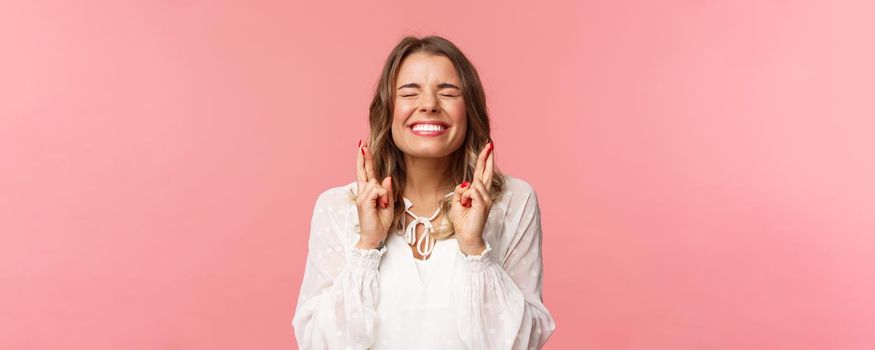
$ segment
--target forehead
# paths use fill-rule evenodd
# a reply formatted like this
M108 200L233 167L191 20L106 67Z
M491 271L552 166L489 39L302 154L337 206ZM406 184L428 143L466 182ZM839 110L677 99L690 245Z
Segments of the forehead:
M459 79L458 74L450 59L441 55L434 55L422 52L417 52L410 55L403 60L398 71L396 83L402 81L406 82L413 81L441 83L442 82L453 82L457 83Z

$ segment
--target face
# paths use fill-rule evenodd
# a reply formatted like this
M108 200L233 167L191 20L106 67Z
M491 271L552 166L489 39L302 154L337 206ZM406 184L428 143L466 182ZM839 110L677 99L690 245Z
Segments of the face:
M394 88L395 92L392 129L392 135L396 145L409 156L427 158L440 158L448 156L461 146L465 137L467 124L465 103L458 74L449 58L443 56L417 52L406 57L399 68Z

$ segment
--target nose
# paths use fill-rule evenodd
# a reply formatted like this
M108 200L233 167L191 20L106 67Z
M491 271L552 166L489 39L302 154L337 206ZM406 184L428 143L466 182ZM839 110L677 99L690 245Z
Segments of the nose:
M423 94L420 103L420 108L419 108L421 112L435 112L438 110L436 98L430 94Z

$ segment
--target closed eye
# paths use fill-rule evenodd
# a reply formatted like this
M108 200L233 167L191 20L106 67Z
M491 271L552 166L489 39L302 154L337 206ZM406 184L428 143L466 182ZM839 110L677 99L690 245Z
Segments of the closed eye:
M447 97L459 97L459 95L444 94L440 94L440 96ZM412 97L417 95L415 94L408 94L404 95L398 95L401 97Z

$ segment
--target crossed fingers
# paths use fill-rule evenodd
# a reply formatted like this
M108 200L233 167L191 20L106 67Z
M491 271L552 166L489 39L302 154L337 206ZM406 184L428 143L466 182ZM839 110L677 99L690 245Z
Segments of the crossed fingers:
M479 154L474 171L474 181L472 183L480 182L484 188L487 195L491 189L494 170L494 141L490 141ZM475 188L473 187L464 193L462 200L462 204L467 207L470 207L470 199L474 196Z

